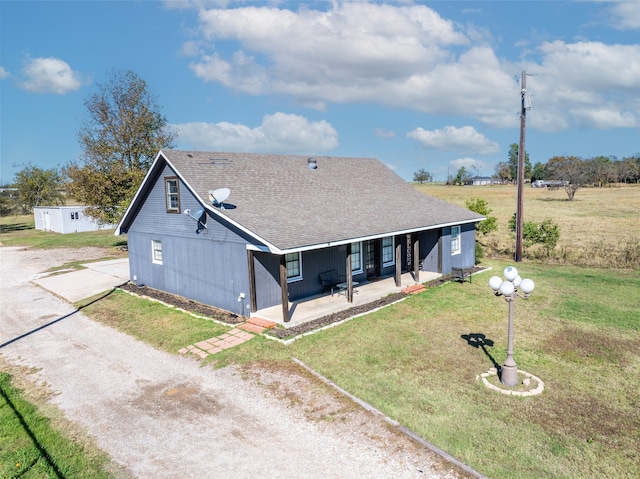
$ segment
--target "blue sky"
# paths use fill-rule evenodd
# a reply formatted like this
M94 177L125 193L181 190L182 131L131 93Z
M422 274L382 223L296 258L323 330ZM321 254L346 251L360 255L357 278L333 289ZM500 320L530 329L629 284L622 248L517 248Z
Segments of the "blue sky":
M288 1L257 2L249 1L0 1L0 181L8 183L25 163L45 168L60 167L81 155L76 134L85 115L84 100L108 80L110 70L132 70L147 82L172 127L178 132L177 148L218 151L244 151L312 155L377 157L408 181L422 167L441 181L462 166L484 175L492 175L496 164L507 159L510 144L519 142L520 74L525 69L534 108L527 114L526 149L533 163L559 155L626 157L640 153L640 1L601 2L511 1L362 2Z

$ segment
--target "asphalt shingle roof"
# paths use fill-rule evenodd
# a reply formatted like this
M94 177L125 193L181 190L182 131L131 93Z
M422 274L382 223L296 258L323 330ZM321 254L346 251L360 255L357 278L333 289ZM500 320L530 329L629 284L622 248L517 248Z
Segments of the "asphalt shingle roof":
M162 150L163 155L205 204L210 205L208 191L225 187L231 190L225 210L216 209L219 213L282 251L375 236L381 236L410 230L427 229L440 225L473 222L484 218L481 215L419 192L375 158L315 157L317 169L308 168L308 156Z

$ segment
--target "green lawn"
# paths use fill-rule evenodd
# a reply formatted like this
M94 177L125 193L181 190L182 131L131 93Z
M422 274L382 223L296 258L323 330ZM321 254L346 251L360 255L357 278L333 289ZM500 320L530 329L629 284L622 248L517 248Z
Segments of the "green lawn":
M494 296L486 283L492 272L476 276L473 284L452 283L411 297L403 303L293 343L291 353L341 386L491 478L547 478L640 477L640 272L609 271L524 264L520 269L537 283L531 299L517 301L515 319L515 348L518 367L543 379L546 389L541 396L525 398L506 396L487 390L475 376L504 361L506 353L507 302ZM486 352L462 338L472 334L485 335ZM499 273L505 265L493 263Z
M89 449L72 440L51 425L51 421L39 413L37 408L23 399L22 393L12 385L9 374L0 372L0 477L4 479L17 478L29 479L42 478L105 479L115 477L115 473L109 472L109 460L106 455Z
M640 271L606 270L524 263L518 266L522 273L536 282L536 288L530 299L517 301L515 319L515 351L519 368L543 379L546 388L542 395L528 398L505 396L487 389L476 376L503 362L506 354L507 304L502 298L494 296L486 283L492 274L500 274L506 263L486 261L495 270L476 276L472 284L450 283L413 296L393 306L299 340L287 347L260 337L207 359L218 368L230 363L291 368L290 358L295 356L347 390L491 478L634 478L640 476L640 392ZM179 348L222 332L225 328L119 292L85 309L89 315L175 354ZM466 339L472 334L485 338L484 350Z
M114 230L106 230L76 233L63 234L38 230L35 229L33 215L25 215L23 216L16 216L0 217L0 245L5 246L24 246L43 249L62 248L100 247L111 250L116 254L120 246L127 246L126 235L114 237Z

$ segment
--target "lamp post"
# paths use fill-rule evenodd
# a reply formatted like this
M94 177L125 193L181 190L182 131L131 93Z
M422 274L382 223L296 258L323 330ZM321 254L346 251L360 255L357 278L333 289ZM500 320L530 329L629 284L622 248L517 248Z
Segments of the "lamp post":
M496 296L503 296L509 305L507 357L502 367L500 378L502 384L509 387L515 386L519 383L517 367L514 357L514 332L513 321L515 300L519 297L524 299L528 299L535 286L533 281L527 278L523 279L519 276L516 267L509 266L504 269L504 280L498 276L492 276L489 281L489 284Z

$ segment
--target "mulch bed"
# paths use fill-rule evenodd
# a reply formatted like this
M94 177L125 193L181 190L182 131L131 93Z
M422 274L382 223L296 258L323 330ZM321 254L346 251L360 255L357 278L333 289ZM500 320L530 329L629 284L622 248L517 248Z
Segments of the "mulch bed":
M130 282L120 288L142 296L158 300L189 312L211 318L221 322L233 325L245 322L246 318L218 308L193 301L186 298L157 290L144 286L140 287ZM333 323L388 305L405 297L406 293L400 292L389 295L367 304L357 306L335 313L289 328L276 328L268 330L267 333L279 339L284 339L292 337L327 326ZM453 275L449 274L423 284L427 288L438 287L454 279ZM484 270L484 268L475 266L471 269L472 273Z
M245 322L245 318L227 311L204 304L179 296L168 293L144 286L140 287L131 283L127 283L119 288L138 295L145 296L173 306L189 312L195 314L207 317L232 325L240 324Z

